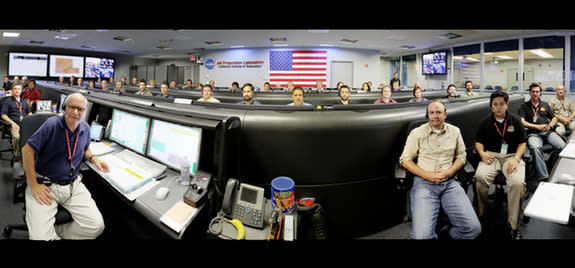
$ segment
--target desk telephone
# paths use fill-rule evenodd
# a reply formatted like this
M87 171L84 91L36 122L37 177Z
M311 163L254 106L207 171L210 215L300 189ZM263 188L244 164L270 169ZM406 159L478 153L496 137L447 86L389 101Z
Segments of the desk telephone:
M226 185L222 207L223 214L234 219L238 219L244 224L256 228L263 229L264 225L264 190L263 188L243 183L238 184L238 180L231 178L229 178Z

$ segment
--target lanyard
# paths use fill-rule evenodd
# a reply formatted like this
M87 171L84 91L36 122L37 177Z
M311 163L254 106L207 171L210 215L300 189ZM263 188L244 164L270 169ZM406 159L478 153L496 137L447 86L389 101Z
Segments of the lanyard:
M538 110L539 112L540 106L539 104L537 107L537 109L533 109L533 105L531 105L531 108L533 112L533 117L536 117L537 115Z
M494 126L495 126L497 131L502 138L502 143L504 142L504 138L506 127L507 120L506 122L506 120L504 121L503 132L500 131L496 123L497 122L494 122Z
M77 133L75 142L74 143L74 148L72 152L71 150L70 141L69 139L68 130L65 130L67 142L67 145L69 156L71 169L73 167L73 163L72 162L74 154L75 154L76 148L78 141L79 137L79 133Z
M19 110L20 114L22 114L22 104L15 99L15 103L17 106Z

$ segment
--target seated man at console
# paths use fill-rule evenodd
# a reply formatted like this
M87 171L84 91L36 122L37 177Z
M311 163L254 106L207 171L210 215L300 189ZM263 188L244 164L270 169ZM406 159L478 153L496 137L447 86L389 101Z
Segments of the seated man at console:
M339 89L338 91L338 95L340 98L340 100L334 104L347 105L352 103L350 99L349 98L351 94L350 92L350 88L346 85L342 85Z
M260 103L254 99L254 88L252 84L251 83L247 83L242 86L242 90L243 100L239 102L238 103L238 104L251 105L258 105L262 104Z
M397 101L393 100L391 97L391 88L389 85L385 85L382 90L382 97L376 100L373 104L384 104L397 103Z
M509 98L508 94L502 91L494 91L490 97L490 105L492 113L481 120L476 134L475 143L475 148L481 158L475 174L478 203L478 215L482 217L486 209L489 187L494 181L496 176L501 172L505 177L508 190L507 198L508 200L508 228L511 234L511 239L520 239L518 226L520 207L520 199L524 195L526 190L525 181L525 164L521 159L526 149L526 143L527 139L524 127L520 119L514 115L508 112L509 102Z
M162 81L160 89L161 89L161 93L156 95L156 97L167 98L174 98L173 96L169 95L170 86L168 82L166 81Z
M555 128L556 133L564 139L566 139L566 129L572 130L575 129L575 121L573 120L575 117L575 107L571 101L569 97L565 97L565 86L561 84L556 87L556 96L554 96L549 100L549 104L553 110L554 113L558 121L556 129Z
M553 147L554 151L549 159L549 169L553 166L559 153L566 144L563 140L553 129L556 125L558 121L552 109L548 103L540 99L540 95L541 89L540 85L536 83L532 83L529 87L530 93L530 100L524 103L519 109L518 114L523 124L527 129L527 144L534 158L535 175L537 180L547 180L549 175L547 166L542 148L545 143L549 143Z
M427 106L428 122L412 130L408 136L402 153L399 160L400 165L415 175L410 193L411 212L412 216L411 239L434 239L438 237L435 231L440 206L449 218L452 225L448 233L452 239L475 239L481 233L481 226L470 200L465 191L453 176L466 163L466 148L459 128L443 121L447 116L445 104L436 99ZM417 163L413 160L417 159Z
M81 93L73 93L68 96L64 102L65 109L63 116L54 116L47 119L43 124L28 140L22 150L23 162L27 184L27 188L25 192L26 221L29 232L29 238L33 240L84 239L95 239L103 232L104 228L103 218L90 193L81 181L80 166L82 160L90 160L100 171L109 172L109 166L104 162L99 160L90 150L90 126L82 120L82 115L86 109L87 100ZM73 219L70 223L54 226L58 203L69 211Z
M303 88L299 87L294 87L292 91L292 98L293 102L286 105L291 106L312 106L311 104L304 102L304 92Z
M214 97L212 96L213 92L213 89L211 85L209 84L204 84L202 90L202 97L196 100L199 102L211 102L220 103L220 101Z
M139 82L139 91L133 94L147 96L153 96L151 92L147 90L147 84L145 80L143 79L142 78Z
M10 125L10 130L12 138L12 145L13 145L15 161L19 163L21 158L20 151L20 132L21 122L23 118L27 116L32 115L31 108L27 100L21 97L22 89L22 84L14 82L12 89L12 97L6 97L3 102L0 113L2 119Z

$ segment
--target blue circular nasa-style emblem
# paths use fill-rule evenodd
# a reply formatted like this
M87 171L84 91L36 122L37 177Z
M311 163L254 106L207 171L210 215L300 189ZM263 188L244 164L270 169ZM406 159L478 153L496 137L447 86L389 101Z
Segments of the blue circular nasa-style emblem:
M206 68L209 70L213 69L215 66L215 61L212 59L208 59L205 63Z

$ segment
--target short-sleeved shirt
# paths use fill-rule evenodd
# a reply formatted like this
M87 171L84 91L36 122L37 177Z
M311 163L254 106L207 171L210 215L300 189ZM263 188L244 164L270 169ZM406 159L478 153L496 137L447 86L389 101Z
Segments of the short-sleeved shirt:
M440 169L447 169L453 164L456 158L461 159L466 164L466 148L459 128L448 123L444 123L443 129L436 133L428 122L412 130L408 136L402 153L398 162L402 164L407 161L417 159L417 165L424 170L429 171Z
M518 112L518 116L525 119L527 122L537 124L549 124L551 120L555 117L554 113L552 109L548 103L540 100L538 106L534 107L530 100L526 102L519 108ZM537 133L539 131L535 129L528 129L527 134ZM535 113L537 117L535 122L534 119Z
M554 113L564 117L568 117L572 115L575 111L575 107L572 102L568 97L564 97L563 101L559 99L556 95L549 100L549 104L553 110Z
M25 117L31 112L31 108L27 101L21 97L18 102L13 96L5 98L2 104L2 108L0 114L5 114L12 120L21 126L20 117Z
M64 116L52 116L46 120L40 128L29 138L27 143L36 153L35 166L36 172L51 179L54 182L66 182L76 177L80 170L80 165L83 159L85 150L87 150L90 144L90 129L88 124L83 120L73 133L65 123ZM68 132L70 151L74 151L74 145L77 149L73 155L72 163L75 169L74 173L70 177L70 162L66 134L66 130ZM78 140L75 146L76 138Z
M518 145L527 141L526 131L520 119L508 112L503 122L498 122L492 114L482 119L476 134L475 141L484 145L485 150L493 152L500 153L503 140L508 145L507 152L509 154L517 152Z

